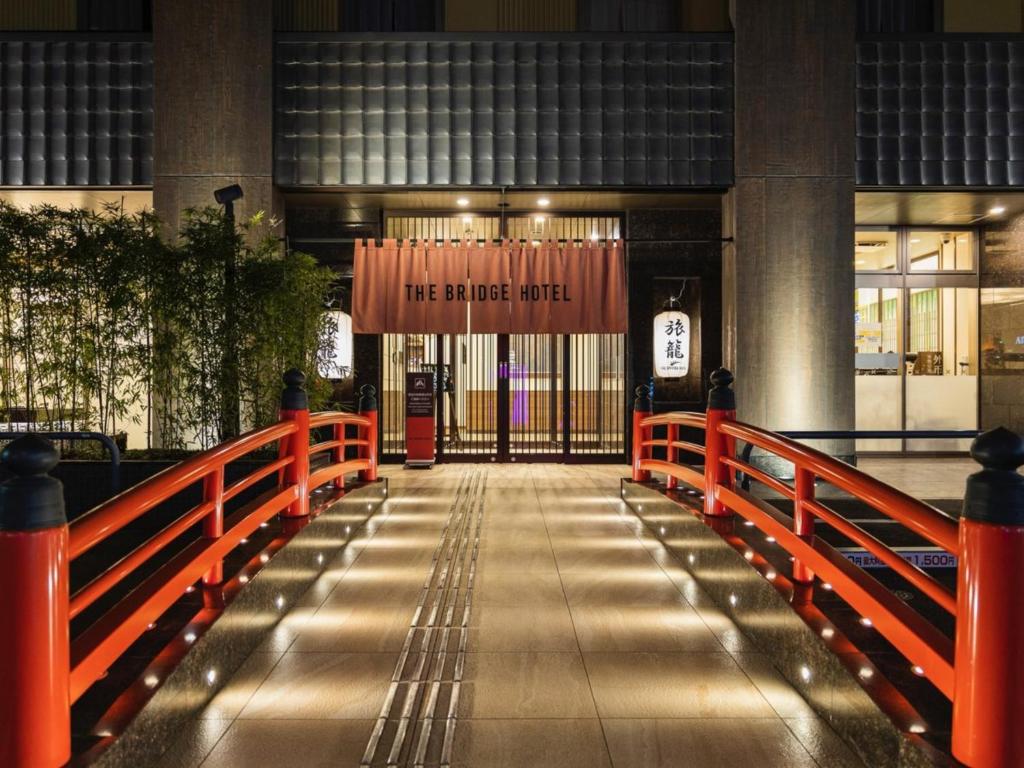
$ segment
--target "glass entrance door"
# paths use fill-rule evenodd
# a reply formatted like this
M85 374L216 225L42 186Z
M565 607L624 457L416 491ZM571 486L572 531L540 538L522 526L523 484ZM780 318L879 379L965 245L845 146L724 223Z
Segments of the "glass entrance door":
M380 423L384 456L399 459L405 452L404 384L406 371L435 372L437 437L436 453L439 461L568 461L574 458L622 460L625 448L624 336L615 334L562 335L550 334L513 334L406 335L390 334L382 336L383 373Z
M856 430L898 431L903 429L903 319L901 289L888 287L860 287L855 290L855 370ZM857 451L901 451L903 446L901 440L864 439L857 441Z

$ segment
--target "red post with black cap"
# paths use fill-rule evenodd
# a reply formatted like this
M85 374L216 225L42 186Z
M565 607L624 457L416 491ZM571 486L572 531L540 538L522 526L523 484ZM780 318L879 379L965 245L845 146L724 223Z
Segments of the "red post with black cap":
M282 392L280 411L281 421L292 420L296 425L296 431L286 439L286 445L282 453L292 457L292 462L284 468L284 483L297 486L297 497L280 515L286 518L296 518L309 516L309 475L310 459L309 455L310 425L308 398L304 387L306 376L299 370L294 368L287 371L283 376L285 387Z
M710 378L712 385L709 394L706 415L705 452L705 485L704 514L713 517L725 517L733 515L717 497L717 486L732 487L734 474L732 470L721 462L723 457L735 457L735 440L721 433L718 426L724 422L735 421L736 415L736 402L734 392L731 388L734 378L733 374L725 368L719 368L712 373Z
M968 477L959 529L959 555L955 644L952 749L955 758L971 768L1007 768L1024 765L1024 730L1020 722L1024 707L1024 611L1020 600L1024 592L1024 477L1017 471L1024 463L1024 439L1009 430L1000 427L978 436L971 445L971 455L984 468Z
M644 444L651 430L642 426L643 420L652 415L653 407L649 388L639 384L635 389L632 426L632 481L637 482L646 482L651 480L651 471L641 469L641 461L646 458L650 458L652 454L652 447Z
M62 484L47 474L59 462L59 452L50 441L29 434L10 443L0 455L0 463L14 475L0 486L0 615L8 626L0 635L0 764L8 768L55 768L66 763L71 757L69 619L69 543Z
M358 408L359 414L367 419L369 423L365 428L365 436L366 444L359 446L358 457L368 459L369 467L359 472L359 479L364 482L375 482L378 478L378 407L375 387L369 383L361 387Z

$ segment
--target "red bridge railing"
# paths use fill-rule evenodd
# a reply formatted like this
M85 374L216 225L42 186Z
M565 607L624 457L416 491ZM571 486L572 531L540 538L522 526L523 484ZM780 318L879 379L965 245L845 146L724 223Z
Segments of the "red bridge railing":
M653 415L643 388L638 388L633 421L632 480L649 481L652 472L664 475L668 489L685 484L704 494L703 514L708 517L741 516L772 538L793 557L792 581L811 584L817 576L865 618L953 703L953 756L971 768L999 768L1024 765L1024 731L1017 722L1024 709L1024 608L1019 600L1024 591L1024 478L1016 471L1024 462L1024 440L1002 427L978 436L970 451L984 469L968 478L962 517L959 521L833 457L766 430L736 421L731 372L721 370L714 372L707 413L670 413ZM815 498L816 479L843 490L960 560L956 594L864 529L852 523ZM827 524L869 552L956 619L955 638L947 636L875 578L814 535L816 523ZM740 440L793 465L795 478L791 484L737 457L735 445ZM736 484L737 473L744 473L794 503L791 517ZM678 439L682 428L703 431L703 445ZM704 458L701 467L679 462L680 452ZM665 459L653 459L654 448L665 448Z
M286 372L279 423L250 432L183 461L97 507L68 525L64 513L61 483L47 475L60 458L51 442L31 435L11 443L3 452L4 463L16 476L0 486L0 614L10 625L0 638L0 765L12 768L57 768L71 757L70 708L147 629L199 579L210 586L223 582L223 558L271 517L300 518L310 514L309 493L328 483L343 488L345 475L357 472L364 482L377 478L377 412L372 387L364 387L359 414L333 412L310 414L300 371ZM158 506L201 482L203 500L74 593L69 594L69 564ZM184 532L201 522L203 535L170 558L77 636L71 639L69 623L165 549ZM225 482L226 465L276 443L279 457L229 484ZM227 515L225 504L275 473L278 483ZM331 427L332 439L310 446L311 429ZM329 463L311 472L310 456L329 452ZM346 459L346 449L355 445L357 458Z

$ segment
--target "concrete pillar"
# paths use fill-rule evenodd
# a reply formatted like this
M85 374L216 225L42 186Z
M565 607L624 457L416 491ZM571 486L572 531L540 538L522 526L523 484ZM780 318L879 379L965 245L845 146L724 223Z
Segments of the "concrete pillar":
M215 205L214 190L239 183L244 197L234 204L236 220L242 221L263 210L267 224L251 230L254 241L270 232L269 221L283 219L284 210L273 182L273 0L153 0L154 113L153 204L169 239L178 235L183 210ZM154 445L164 445L156 412L151 417ZM156 394L154 409L175 408L175 404Z
M154 114L153 191L154 207L171 234L176 233L182 209L215 204L213 190L236 183L241 184L245 197L234 206L239 221L263 209L268 215L284 216L273 183L273 92L273 0L153 0L154 73Z
M732 9L735 32L735 186L726 197L723 213L723 233L735 240L724 249L723 309L725 360L735 374L739 419L776 430L854 428L854 276L855 6L853 0L733 0ZM825 450L842 456L853 452L850 441L819 444Z

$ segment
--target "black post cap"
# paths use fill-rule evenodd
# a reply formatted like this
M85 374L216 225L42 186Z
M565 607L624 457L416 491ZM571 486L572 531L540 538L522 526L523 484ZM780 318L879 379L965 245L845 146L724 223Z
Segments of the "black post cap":
M52 442L30 433L13 441L0 453L0 463L15 476L0 485L0 531L28 531L59 527L67 524L62 483L48 474L58 463L61 454Z
M309 410L308 399L304 386L306 379L305 375L297 368L293 368L283 373L283 380L286 385L282 392L281 401L281 411Z
M377 410L376 389L372 384L364 384L360 389L360 395L358 403L358 411L361 413Z
M730 388L734 381L734 376L728 369L718 368L710 375L711 387L708 399L708 410L724 410L731 411L736 409L735 392Z
M634 411L645 412L652 412L652 402L650 396L650 388L644 385L639 385L635 388Z
M982 466L983 470L968 476L963 505L963 518L1002 525L1024 525L1024 477L1016 471L1024 464L1024 438L1005 428L999 427L983 433L974 439L970 448L971 456Z

